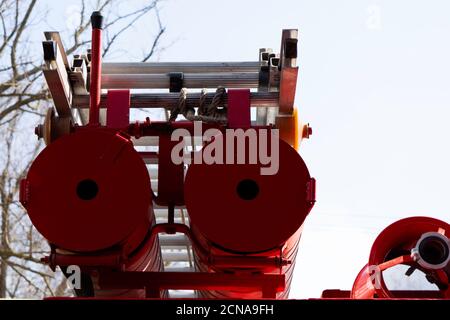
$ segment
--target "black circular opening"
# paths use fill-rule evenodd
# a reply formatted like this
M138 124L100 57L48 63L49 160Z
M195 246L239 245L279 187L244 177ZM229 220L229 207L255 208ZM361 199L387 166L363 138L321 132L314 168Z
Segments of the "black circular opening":
M79 198L83 200L91 200L95 198L98 193L98 186L96 182L90 179L86 179L79 182L76 189L76 192Z
M259 187L257 183L253 180L249 179L245 179L245 180L240 181L237 186L236 190L239 197L244 200L252 200L256 198L259 193Z
M447 243L442 239L435 236L431 236L426 238L420 243L419 248L419 253L423 260L431 264L435 264L437 265L442 263L446 261L449 255L449 249Z

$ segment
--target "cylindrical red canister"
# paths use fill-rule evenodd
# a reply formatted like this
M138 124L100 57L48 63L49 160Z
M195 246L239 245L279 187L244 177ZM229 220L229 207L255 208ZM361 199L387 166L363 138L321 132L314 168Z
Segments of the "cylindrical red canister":
M189 166L185 181L185 199L190 219L194 244L195 262L197 271L241 274L246 273L281 273L286 275L286 290L277 294L278 299L288 298L303 222L314 204L312 190L314 181L311 177L304 162L296 150L280 139L278 151L272 146L272 160L277 162L278 171L268 175L262 174L261 168L269 165L265 162L238 164L223 163L205 164L194 163ZM229 291L201 291L199 295L209 298L240 298L249 299L262 297L262 292L237 288ZM281 266L275 264L248 265L239 263L239 258L250 258L261 261L267 260L276 261L276 257L292 263ZM222 265L213 263L223 258L234 258L227 261L236 261L235 265ZM258 152L258 148L246 145L247 158L250 152ZM233 152L224 142L223 153ZM210 152L204 148L202 152Z
M97 128L85 129L58 139L45 148L38 156L31 166L27 178L27 198L26 207L29 216L36 229L60 252L73 255L95 256L119 249L126 260L126 271L158 271L162 269L160 249L157 240L143 244L144 239L155 222L153 211L149 175L146 166L128 138ZM110 296L143 296L144 291L107 291L97 290L95 295Z
M374 242L370 253L369 260L359 273L353 285L351 293L351 298L355 299L392 298L424 298L423 294L419 291L401 291L390 290L384 280L383 271L385 271L383 265L388 264L392 267L398 264L404 264L419 269L428 275L434 275L441 274L441 281L444 277L447 282L446 286L448 287L448 280L450 276L450 241L448 237L450 233L450 225L446 222L430 217L416 216L399 220L391 224L380 233ZM444 263L441 267L437 264L429 266L422 266L423 263L414 258L414 251L417 246L425 243L427 239L423 242L424 237L432 240L429 246L424 248L426 254L431 254L432 258L443 258ZM450 292L448 289L436 290L434 298L441 298L450 299ZM389 263L405 256L408 261L395 263ZM438 241L431 239L436 237Z

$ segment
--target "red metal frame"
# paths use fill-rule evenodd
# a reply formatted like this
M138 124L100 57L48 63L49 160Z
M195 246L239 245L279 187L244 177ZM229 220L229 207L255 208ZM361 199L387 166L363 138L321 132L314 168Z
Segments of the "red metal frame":
M90 83L90 98L89 121L89 125L99 125L99 114L101 95L101 83L102 61L101 53L102 39L102 32L101 28L97 28L93 27L92 32L92 50L91 67L90 76L91 74Z
M146 289L146 298L161 298L161 291L165 289L194 290L229 290L238 288L258 290L262 292L262 298L276 298L276 294L285 290L285 274L230 274L203 272L148 272L124 271L124 267L128 259L132 259L134 257L124 257L121 251L111 251L101 255L75 255L59 254L53 247L50 256L43 258L42 262L47 264L54 270L59 266L79 265L86 272L94 272L98 275L102 289ZM265 257L213 257L207 252L203 252L202 259L211 266L255 267L282 266L291 262ZM180 233L186 234L195 246L195 241L191 236L191 231L189 227L183 224L168 223L154 225L144 241L145 242L141 247L146 248L145 243L152 243L160 232L169 234ZM142 255L139 251L134 255Z
M94 159L112 158L110 166L116 168L123 140L130 144L130 137L159 136L159 152L140 152L140 156L145 160L158 160L158 196L152 200L157 204L168 207L168 222L151 226L151 220L139 229L139 234L130 241L119 242L106 249L76 252L77 247L68 254L66 248L51 247L51 254L43 259L53 270L58 266L79 265L82 271L98 279L101 290L124 289L145 289L147 298L161 298L161 291L166 289L223 290L247 289L261 291L263 298L276 298L278 293L286 291L286 278L283 267L293 268L292 261L295 257L298 241L277 241L274 249L272 245L263 252L248 254L236 254L203 245L187 225L174 223L174 207L184 205L184 164L174 164L171 158L172 149L180 141L171 141L171 133L178 128L186 129L191 135L195 134L195 124L189 121L171 122L151 122L148 117L145 122L129 123L130 90L109 91L107 98L107 118L106 127L101 126L99 116L101 93L102 55L102 17L98 11L92 15L92 48L90 68L90 98L89 121L87 126L74 128L71 137L83 136L85 140L92 140L92 136L106 133L122 139L110 148L105 147L105 154L98 156L94 153ZM148 256L156 253L148 251L158 242L157 237L159 233L173 234L182 233L186 235L195 249L196 258L207 268L207 272L186 273L156 272L157 267L149 269L139 267L148 262ZM228 92L228 125L202 123L202 134L212 127L224 132L227 128L235 129L239 128L272 129L272 126L251 126L250 89L239 90L231 89ZM295 91L295 81L297 74L283 69L281 75L288 83L281 86L280 101L280 110L290 109ZM20 199L25 206L29 199L29 190L26 179L21 185ZM314 189L309 185L312 180L308 184L308 213L312 206ZM52 161L63 153L59 148L52 156ZM292 237L299 240L301 232L300 226ZM82 147L82 142L69 146L74 150ZM231 274L223 272L224 268L232 268L235 272ZM287 247L289 252L288 258L282 255ZM149 207L149 217L154 217ZM118 200L122 195L114 193ZM151 192L144 190L149 197Z
M243 128L243 129L251 127L251 116L250 111L251 107L250 100L250 89L228 89L228 127L232 129Z
M172 149L180 142L178 141L171 141L171 135L162 133L159 137L158 168L158 195L155 199L155 202L159 205L168 206L172 211L174 206L184 205L184 164L174 164L171 158Z
M128 126L129 122L130 99L131 97L130 90L109 90L107 96L107 109L106 126L109 128L124 128Z
M252 289L262 292L262 298L268 299L272 299L276 298L276 292L282 292L285 288L285 275L253 274L255 275L243 274L237 275L217 273L181 272L125 272L103 271L99 277L99 285L107 289L146 289L146 298L161 298L161 291L165 289L186 290L232 290L237 288L242 289Z

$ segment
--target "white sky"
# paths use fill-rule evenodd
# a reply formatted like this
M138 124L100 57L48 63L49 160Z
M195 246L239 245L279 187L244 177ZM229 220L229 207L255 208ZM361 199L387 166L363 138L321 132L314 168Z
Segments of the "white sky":
M202 61L257 60L259 47L270 47L279 51L282 28L298 28L300 33L299 48L300 73L296 101L302 120L310 123L314 130L312 138L303 144L301 152L312 174L317 180L317 203L306 222L292 289L291 298L319 297L322 290L329 288L349 289L359 270L366 263L372 242L382 229L399 218L415 215L426 215L450 221L449 191L450 171L450 153L448 148L450 109L450 1L377 0L243 1L170 0L162 5L161 17L167 28L164 44L170 46L160 54L161 61ZM125 61L139 56L145 39L152 39L154 21L149 20L137 26L121 45L134 52L129 56L116 58ZM69 20L71 11L78 1L65 1L58 4L47 0L50 11L47 21L56 30Z

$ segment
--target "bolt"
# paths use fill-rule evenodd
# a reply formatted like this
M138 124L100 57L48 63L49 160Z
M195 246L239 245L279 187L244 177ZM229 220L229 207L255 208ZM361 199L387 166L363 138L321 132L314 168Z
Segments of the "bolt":
M309 139L310 136L312 135L313 131L309 124L309 123L303 126L302 138Z

